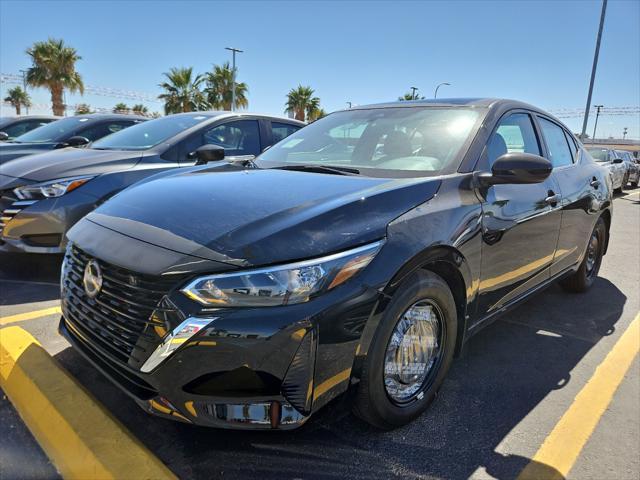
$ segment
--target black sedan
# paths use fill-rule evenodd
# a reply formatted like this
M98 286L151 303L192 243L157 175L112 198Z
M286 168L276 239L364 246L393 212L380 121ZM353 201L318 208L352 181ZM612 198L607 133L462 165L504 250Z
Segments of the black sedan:
M198 112L189 114L178 114L142 123L94 142L86 149L67 148L18 159L5 163L0 172L0 251L40 253L62 253L66 244L65 233L78 220L114 194L137 181L156 173L178 167L193 166L196 161L195 150L207 144L222 146L229 155L245 161L257 155L266 148L302 127L303 123L296 120L243 113L213 112Z
M607 171L593 161L563 124L534 106L507 100L475 99L402 102L356 108L332 114L298 131L244 166L221 172L219 163L159 175L122 192L83 219L68 234L70 240L63 267L61 333L91 362L150 413L193 424L234 428L295 428L338 395L351 392L356 414L384 430L408 423L422 413L432 401L455 356L471 336L500 315L557 279L569 292L583 292L593 284L607 248L611 218L611 187ZM198 152L205 160L222 156L220 147L208 147Z
M60 117L41 115L31 115L27 116L21 116L0 118L0 142L11 140L28 132L52 122L60 119Z
M67 147L80 147L128 127L147 120L147 118L140 116L117 114L88 114L64 118L39 127L9 141L0 143L0 165L17 158L42 152Z

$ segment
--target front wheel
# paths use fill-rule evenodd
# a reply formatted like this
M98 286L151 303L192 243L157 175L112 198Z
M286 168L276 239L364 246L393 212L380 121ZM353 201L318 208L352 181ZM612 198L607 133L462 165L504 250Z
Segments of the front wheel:
M354 408L355 414L372 425L386 430L405 425L420 415L433 400L452 362L457 332L457 321L455 301L447 283L433 272L421 271L413 274L403 282L389 304L379 325L365 362Z
M596 223L589 240L584 258L578 270L574 274L560 281L562 287L568 291L578 293L584 292L590 288L598 274L604 252L607 226L601 216Z

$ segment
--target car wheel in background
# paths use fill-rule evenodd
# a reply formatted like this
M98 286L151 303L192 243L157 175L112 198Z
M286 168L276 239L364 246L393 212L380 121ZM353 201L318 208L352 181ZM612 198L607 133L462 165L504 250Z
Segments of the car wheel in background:
M407 424L424 412L434 398L452 362L457 332L457 321L455 301L447 283L439 276L429 271L421 271L413 274L402 283L393 297L379 325L365 362L354 408L355 414L372 425L387 430Z
M584 259L576 272L570 276L560 281L563 288L568 291L578 293L584 292L590 288L598 274L604 252L606 237L606 226L604 221L601 216L597 222L590 237Z

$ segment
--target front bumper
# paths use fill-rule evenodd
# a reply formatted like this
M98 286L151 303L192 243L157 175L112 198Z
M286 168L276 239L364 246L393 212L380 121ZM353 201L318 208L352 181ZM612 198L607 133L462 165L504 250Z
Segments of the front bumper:
M96 301L85 298L78 287L81 270L65 261L62 298L63 316L58 329L82 355L149 413L189 423L220 428L288 429L302 425L312 413L346 390L350 384L351 371L365 323L375 309L380 295L376 289L350 282L310 302L283 307L233 309L205 309L176 290L185 283L181 279L164 295L151 315L129 356L122 354L123 346L117 344L118 325L128 328L124 314L129 315L138 307L125 310L125 292L107 284ZM191 337L184 340L173 353L147 373L143 373L143 365L177 325L192 317L211 319ZM145 286L148 278L136 277L128 288L135 284ZM110 266L101 261L107 279L111 273Z
M38 200L23 200L3 198L0 207L0 252L14 252L48 254L59 254L64 253L66 245L65 234L77 221L96 207L98 201L95 197L75 191L61 197Z

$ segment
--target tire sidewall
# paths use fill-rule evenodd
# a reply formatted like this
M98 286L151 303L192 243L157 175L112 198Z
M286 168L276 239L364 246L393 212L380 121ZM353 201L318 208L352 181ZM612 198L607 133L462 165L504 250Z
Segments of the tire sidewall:
M454 299L445 281L434 273L421 271L412 274L400 287L392 299L379 325L368 355L367 384L371 400L370 407L375 409L375 415L392 425L403 425L421 414L431 403L450 366L455 348L457 329L457 314ZM437 373L430 386L425 390L422 398L400 407L391 401L386 392L384 384L384 364L388 342L402 314L412 305L419 301L427 299L437 304L443 314L446 331L443 356Z

